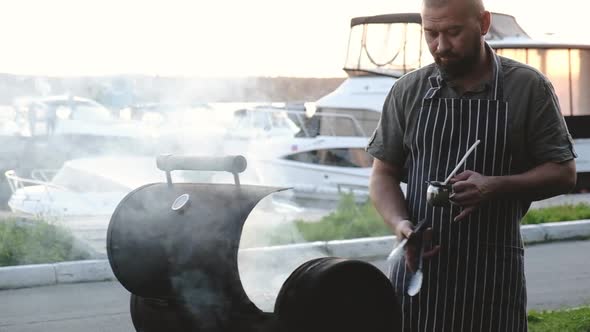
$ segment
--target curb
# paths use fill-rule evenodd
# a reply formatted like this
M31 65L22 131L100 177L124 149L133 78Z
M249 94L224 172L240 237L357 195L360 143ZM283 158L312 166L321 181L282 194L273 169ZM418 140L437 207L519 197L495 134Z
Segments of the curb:
M273 264L284 264L286 259L295 257L302 259L325 256L345 257L355 259L372 260L385 258L395 244L395 236L384 236L386 237L365 238L350 240L322 241L298 244L268 247L243 249L239 251L239 259L243 262L261 262ZM45 264L0 267L0 290L43 286L72 283L110 281L116 280L108 260L92 260ZM534 225L527 225L521 226L521 234L525 244L531 244L548 241L577 239L590 236L590 220L581 220L577 221L549 223Z
M0 290L41 286L70 283L104 281L116 279L110 267L108 260L88 260L84 261L79 261L49 264L26 265L0 268Z

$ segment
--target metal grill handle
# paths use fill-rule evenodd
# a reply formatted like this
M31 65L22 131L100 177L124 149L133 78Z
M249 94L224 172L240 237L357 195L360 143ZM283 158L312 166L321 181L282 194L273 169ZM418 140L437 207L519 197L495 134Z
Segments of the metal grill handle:
M166 173L168 183L171 184L171 179L170 172L176 170L209 171L225 171L233 174L236 184L239 185L239 179L237 175L245 170L247 166L247 161L245 157L240 155L234 156L213 157L207 156L186 156L164 155L159 155L156 159L156 163L158 168Z

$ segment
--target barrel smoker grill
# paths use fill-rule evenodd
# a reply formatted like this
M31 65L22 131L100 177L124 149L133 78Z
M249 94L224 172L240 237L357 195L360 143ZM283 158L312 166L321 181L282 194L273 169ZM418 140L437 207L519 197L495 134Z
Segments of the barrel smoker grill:
M246 159L240 156L218 157L165 156L157 157L157 167L166 172L167 183L156 183L143 186L129 193L120 203L110 219L107 238L107 250L109 262L116 277L131 294L130 309L134 327L139 332L208 332L355 331L395 331L399 325L400 309L391 284L385 275L373 265L361 261L330 257L311 260L298 267L283 284L276 299L274 313L262 312L246 295L239 276L237 258L242 228L249 214L263 197L283 189L239 184L238 174L246 169ZM172 183L171 174L173 170L224 171L233 173L237 184Z

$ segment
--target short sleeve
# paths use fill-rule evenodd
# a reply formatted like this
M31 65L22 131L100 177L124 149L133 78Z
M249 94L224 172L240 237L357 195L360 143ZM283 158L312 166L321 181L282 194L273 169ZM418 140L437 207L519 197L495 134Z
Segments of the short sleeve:
M399 166L403 166L407 156L407 152L404 146L405 120L404 109L401 102L401 96L397 87L399 83L395 83L390 91L384 103L380 119L376 128L368 143L366 151L374 157L382 161L394 164Z
M550 82L544 78L540 78L536 91L533 94L533 108L529 110L527 127L526 146L531 162L535 166L548 162L554 162L561 163L573 159L577 157L573 145L573 141L566 124L560 109L558 100Z

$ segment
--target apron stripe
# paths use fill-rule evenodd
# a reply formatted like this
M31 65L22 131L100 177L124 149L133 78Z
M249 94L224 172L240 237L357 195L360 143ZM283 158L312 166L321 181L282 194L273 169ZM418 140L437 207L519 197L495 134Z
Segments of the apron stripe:
M442 264L442 257L438 257L437 262L437 273L436 294L434 314L438 316L438 311L442 309L443 315L446 311L446 306L439 306L439 296L446 287L447 276L440 273L440 271ZM438 171L441 166L441 159L443 150L443 140L441 139L445 134L447 123L449 106L448 105L448 99L443 99L445 104L445 116L440 135L436 135L439 140L439 147L437 151L437 164L434 173L436 180L444 181L444 179L440 179ZM437 223L436 231L439 235L438 245L444 243L443 238L444 234L443 229L443 224L444 220L442 215L443 211L440 208L441 212L440 217L434 218L437 209L433 208L430 208L434 219ZM431 180L434 177L430 176ZM432 167L431 169L431 175L432 173Z
M399 285L399 283L400 269L402 268L402 264L398 264L395 270L395 285ZM402 331L404 331L405 319L405 315L402 315ZM404 301L401 302L402 312L405 312L404 303ZM402 280L402 286L404 283L402 278ZM404 279L405 277L405 270L404 272Z
M506 152L506 135L508 122L505 118L507 117L508 112L508 108L506 108L506 111L502 114L504 123L504 138L502 142L502 160L500 163L501 166L500 171L500 176L506 175L504 168L504 160ZM502 319L502 315L504 312L504 310L500 310L498 321L498 331L506 331L502 327L503 320ZM506 267L501 263L502 271L500 274L502 275L502 281L500 285L504 286L506 278ZM508 220L508 216L506 207L503 200L501 203L502 209L504 212L504 220ZM504 292L500 292L500 305L504 306ZM503 232L502 235L501 243L505 245L506 243L506 232ZM506 250L502 250L502 262L506 262ZM503 225L503 228L507 228L507 225ZM510 288L510 281L508 285Z
M517 279L517 282L516 287L518 291L517 292L518 296L520 296L522 290L521 283L522 280L520 274ZM515 331L520 331L520 324L521 320L517 319L514 319L514 321L516 329L513 330ZM515 315L516 315L518 310L515 307L514 314ZM517 258L516 263L519 264L519 259L518 260Z
M515 332L516 314L517 303L516 301L518 297L519 292L517 287L518 283L517 281L518 275L514 276L514 279L512 279L514 273L512 272L516 269L515 265L515 257L510 260L510 268L511 274L510 272L511 281L509 289L510 292L514 291L510 307L512 315L511 314L510 322L511 330ZM510 229L511 233L508 237L509 239L513 239L512 235L514 232L515 225L511 222ZM511 209L513 215L517 213L517 205L512 205ZM514 240L511 240L511 246L515 246ZM512 158L510 158L509 164L511 165Z
M455 329L457 298L457 293L460 283L458 282L464 278L459 275L460 258L461 252L462 254L461 248L462 228L458 226L458 231L459 233L457 239L457 253L458 251L457 259L455 263L456 266L455 271L455 285L454 290L453 305L451 325L451 330L457 330ZM458 148L456 153L455 160L454 164L457 165L460 159L462 142L463 142L463 134L462 130L463 126L463 108L464 102L461 100L459 108L459 131ZM456 206L451 206L451 217L449 221L452 226L453 223L452 216L455 215ZM465 168L464 165L462 168L463 172Z
M413 200L410 204L414 206L414 210L412 211L420 210L420 205L418 205L422 200L417 197L418 194L422 194L422 190L413 190L412 200ZM422 174L422 176L416 176L414 180L414 188L420 188L419 180L423 177L423 173ZM430 103L428 109L426 121L427 124L430 116L430 113L432 109L432 103ZM416 146L419 147L420 146L419 141L419 131L416 131L416 139L415 137ZM417 175L420 170L420 164L415 162L415 174ZM423 112L421 112L418 119L418 123L421 124ZM405 286L402 290L403 294L402 296L405 296ZM420 155L420 149L418 148L417 155ZM428 279L425 284L429 285L430 281ZM422 102L422 110L424 107L424 99ZM423 145L425 140L425 134L423 137ZM415 156L413 160L420 157ZM402 331L404 330L404 326L402 326ZM420 314L422 311L420 309ZM422 172L424 171L422 168Z
M469 257L471 250L468 249L471 248L471 224L470 220L467 220L468 223L467 228L467 256L466 260L469 264L471 258ZM464 287L463 300L463 311L461 325L461 331L464 331L464 323L467 318L466 311L465 312L466 307L467 297L467 287ZM471 101L469 101L469 106L468 121L469 125L468 128L467 139L469 140L471 136L472 107ZM468 269L466 269L465 275L466 285L468 282ZM467 163L466 161L464 168L465 170L467 167ZM461 259L460 254L456 258ZM463 222L465 221L460 221Z
M494 251L493 270L493 276L492 280L493 285L491 293L491 315L488 317L497 317L498 315L494 313L494 309L499 310L500 308L495 303L496 287L497 283L496 281L497 276L498 254L496 250ZM496 100L495 110L496 109L494 129L494 143L493 151L498 151L498 127L499 105ZM494 239L494 245L497 245L498 241L498 232L501 226L499 224L495 224ZM493 154L492 161L492 175L499 175L494 172L494 169L497 169L496 164L496 154ZM492 203L493 208L498 215L501 214L500 206L498 204ZM492 332L493 320L490 320L489 327L489 331Z
M436 135L435 129L436 129L442 101L443 100L439 99L434 122L433 129L430 133L432 137L432 141L430 146L434 146L434 143ZM430 153L428 173L428 179L430 179L432 175L432 168L429 166L432 165L432 161L433 153L434 149L431 149ZM435 278L436 286L436 298L434 302L434 311L436 316L438 301L438 282ZM432 224L433 232L436 233L437 231L437 224L434 220ZM429 305L428 307L426 317L426 329L428 329L428 322L430 317L428 314L429 309ZM427 303L430 303L430 292L428 292L428 296ZM426 184L419 184L419 186L423 188ZM428 212L427 210L425 217L428 218ZM432 269L429 267L429 276ZM422 203L425 199L421 199L420 202ZM426 130L424 136L426 139ZM432 280L430 277L427 279ZM429 265L432 267L432 264ZM420 206L421 209L421 203ZM432 261L429 262L432 263Z
M445 291L444 299L446 299L448 295L448 289L452 286L449 283L449 275L451 260L450 262L451 255L447 255L447 262L445 270L445 282L444 293ZM454 125L454 120L455 100L451 98L451 126L450 133L451 141L448 143L453 147ZM448 235L448 243L452 243L452 232L450 231L450 227L452 220L452 214L450 214L447 219L443 218L443 209L441 209L441 222L447 222ZM451 149L448 149L447 161L445 169L445 175L449 174L452 170L450 165L451 155ZM450 309L445 306L443 310L443 317L442 326L445 327L446 323L447 313ZM449 109L447 108L446 116L449 112ZM442 147L439 151L443 152ZM443 233L441 228L441 234ZM441 138L441 143L443 141Z
M494 57L495 67L495 76L494 93L493 100L499 101L498 95L499 83L499 65L497 57Z
M490 220L491 214L491 209L487 209L487 216L485 224L485 236L486 238L485 243L486 245L484 253L484 264L482 301L481 302L482 306L479 331L483 331L484 317L484 313L488 313L489 317L489 311L486 311L486 303L488 298L486 295L488 289L487 284L488 267L489 255L487 248L487 244L489 243L489 230L490 226L488 221ZM489 132L489 115L485 120L484 152L483 155L483 163L482 167L484 176L489 174L486 170L487 160L487 152ZM488 110L490 101L488 99L487 104Z
M428 264L428 276L426 285L427 289L426 308L426 318L424 324L425 324L425 329L429 328L428 327L428 320L430 308L430 293L431 280L432 280L430 272L432 265L432 260L429 260L427 266ZM426 120L425 128L428 128L427 124L429 123L430 115L432 112L432 103L430 103L430 107L428 110L428 114ZM423 199L418 199L419 203L417 212L419 215L421 210ZM421 194L423 186L419 182L416 188L421 188L415 190L420 192ZM424 133L424 139L421 141L424 147L426 143L426 133ZM424 167L422 167L422 175L419 179L424 179ZM423 161L420 166L425 165ZM440 100L439 102L439 108L440 106ZM427 155L424 152L423 155ZM430 226L433 227L434 225ZM423 217L426 218L426 216Z
M519 317L518 322L518 331L522 331L523 326L523 322L526 322L526 320L520 318L521 314L520 310L517 310L518 312ZM520 281L518 286L520 287L521 297L524 290L524 277L525 276L521 275ZM521 267L520 265L521 270L522 269L524 269L524 266L522 266L523 262L523 258L519 259Z
M426 146L427 133L430 132L432 133L436 127L436 124L438 120L438 117L441 105L441 101L439 100L436 111L434 126L433 125L432 131L425 130L423 134L423 146ZM418 211L422 211L422 203L425 203L423 198L427 194L423 191L424 185L418 181L417 188L422 188L416 191L420 193L420 196L416 199L419 203L418 207ZM432 104L431 102L426 121L425 125L428 129L428 124L432 114L433 109L432 108ZM425 323L427 327L428 321L428 308L426 314L426 319ZM421 167L422 171L422 179L424 176L424 167ZM424 153L423 158L424 162L426 157L426 153ZM422 217L427 218L427 214ZM430 177L430 168L428 171ZM430 288L430 282L427 287ZM426 302L428 304L429 300L428 298ZM422 219L421 215L418 219ZM432 153L429 157L432 158ZM427 279L431 280L430 278ZM431 226L434 227L434 225Z
M477 230L475 242L476 251L475 268L475 274L474 272L475 279L473 285L475 293L475 296L473 296L472 317L475 317L475 313L478 283L478 275L479 265L478 267L479 259L479 251L478 238L480 234L481 216L481 210L479 209L475 211L478 216L476 224L477 226ZM481 106L481 101L477 99L477 122L478 126L476 126L476 137L479 137L479 125ZM474 170L477 165L477 153L479 149L479 146L475 148L474 155ZM470 331L473 331L475 321L472 318L471 323Z
M420 191L416 190L414 191L413 192L413 198L411 201L414 206L414 210L416 204L419 200L416 196ZM416 176L412 178L411 178L413 182L413 184L412 184L414 188L418 186L419 186L419 178L420 177ZM417 162L414 166L414 172L416 175L419 171L418 167L420 166ZM418 322L422 321L421 320L422 311L420 309L418 312ZM421 123L422 116L424 112L420 112L418 119L418 123ZM415 139L417 143L419 136L418 137L419 130L418 132L417 130ZM413 158L417 158L414 155L414 151L412 148L412 154ZM430 104L429 111L429 113L432 108L432 104ZM424 99L422 102L422 106L421 110L424 106ZM420 308L422 300L421 301L420 299L419 306ZM420 297L422 297L422 294L420 294ZM402 330L403 332L403 328L402 326ZM418 153L419 155L419 150Z
M506 170L504 169L504 165L506 149L507 126L508 120L507 122L508 107L506 107L506 111L502 113L504 126L504 134L502 144L502 154L500 172L500 176L503 176L507 174ZM503 328L503 314L505 310L499 310L498 327L497 331L506 331ZM501 273L502 277L500 286L504 287L505 284L506 270L505 264L501 264ZM504 211L503 216L503 220L508 220L509 218L508 210L506 205L502 200L502 207L501 211ZM504 292L500 292L500 298L499 302L501 306L505 307L504 300ZM502 255L502 262L506 262L506 250L503 250ZM507 229L507 225L505 223L502 230ZM508 282L508 288L511 288L510 282ZM503 240L501 245L506 245ZM500 231L500 229L497 230Z
M528 329L528 316L526 310L527 295L526 292L526 277L524 273L521 274L522 278L522 281L521 286L523 291L523 295L525 306L523 307L519 307L521 312L521 316L524 316L524 320L520 320L523 324L522 331L527 331ZM523 272L525 268L524 265L524 252L521 257L521 269Z

